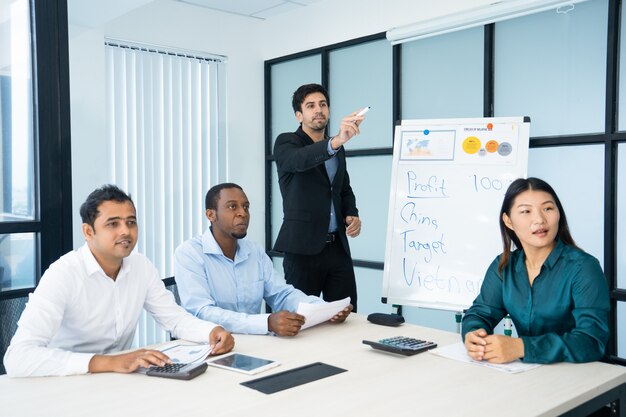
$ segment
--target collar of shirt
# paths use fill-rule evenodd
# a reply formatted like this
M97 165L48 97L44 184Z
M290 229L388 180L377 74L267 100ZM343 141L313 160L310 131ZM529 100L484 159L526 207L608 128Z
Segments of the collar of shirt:
M557 238L555 246L547 258L542 266L544 266L550 270L554 267L561 255L564 249L565 244ZM519 252L520 256L518 256L515 263L515 267L516 271L520 271L525 270L525 256L524 252L520 250Z
M210 227L205 230L205 231L202 237L202 249L204 254L211 255L220 256L227 259L223 253L221 248L214 237L211 231ZM241 241L238 240L234 263L235 264L245 261L249 256L250 252L249 248L245 247L239 243Z
M305 139L309 144L313 144L314 142L310 136L304 132L304 131L301 126L294 132L297 136L299 136Z
M100 265L91 251L87 243L85 243L79 250L86 271L88 276L90 277L96 274L100 274L104 277L110 278L106 274ZM122 266L116 278L116 281L121 278L125 276L129 273L131 268L130 263L123 260L122 262Z

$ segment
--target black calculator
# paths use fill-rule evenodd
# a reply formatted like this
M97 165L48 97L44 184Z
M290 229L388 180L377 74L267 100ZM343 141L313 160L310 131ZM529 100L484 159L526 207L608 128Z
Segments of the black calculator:
M363 340L362 342L376 349L408 356L414 355L425 351L437 347L436 343L419 339L401 336L382 339L376 342L375 341Z
M185 380L189 380L205 372L208 366L206 362L201 362L199 363L193 363L189 364L181 363L177 363L167 364L161 367L151 367L147 370L146 374L150 376L154 376Z

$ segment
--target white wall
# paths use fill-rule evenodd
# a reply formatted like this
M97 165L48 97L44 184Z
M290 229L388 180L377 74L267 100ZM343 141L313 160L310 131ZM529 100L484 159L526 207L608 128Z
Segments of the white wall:
M72 169L74 225L74 247L80 246L84 241L79 229L80 220L78 210L88 193L110 179L110 167L107 158L102 156L108 154L105 119L105 94L104 41L105 37L224 55L228 56L227 73L227 106L228 162L228 180L239 183L246 191L253 205L250 238L262 243L264 236L264 182L263 169L264 150L263 117L263 60L256 42L263 21L213 11L182 3L169 1L156 1L95 29L74 26L70 27L70 88L72 128Z
M325 0L285 14L279 15L268 20L263 32L263 55L265 59L270 59L386 31L393 28L444 15L461 12L495 2L493 0Z
M106 157L108 149L105 120L104 37L199 51L227 56L227 90L228 180L239 183L245 190L252 204L250 238L262 244L264 240L264 83L263 64L265 60L376 33L427 18L489 3L490 0L366 0L325 0L284 15L279 15L265 21L219 12L169 0L156 0L97 28L70 26L70 68L72 135L72 179L73 183L74 247L80 246L83 241L79 228L79 207L90 191L108 181L110 177L110 166ZM70 0L68 7L73 5L85 0Z
M110 182L110 165L107 158L101 157L108 154L108 148L105 125L105 95L104 80L105 72L104 47L101 33L74 27L70 27L70 32L82 31L80 36L70 37L70 86L72 157L72 185L73 241L75 249L83 244L84 240L80 228L79 207L90 192L100 185Z

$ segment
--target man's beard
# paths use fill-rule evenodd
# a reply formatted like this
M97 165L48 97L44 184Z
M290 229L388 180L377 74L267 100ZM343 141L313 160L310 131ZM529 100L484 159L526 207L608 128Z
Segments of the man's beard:
M238 233L232 232L231 235L232 237L238 239L243 239L247 235L247 231L242 233Z
M328 118L325 118L321 120L319 119L313 120L310 124L312 130L317 131L321 131L325 130L328 124L329 120Z

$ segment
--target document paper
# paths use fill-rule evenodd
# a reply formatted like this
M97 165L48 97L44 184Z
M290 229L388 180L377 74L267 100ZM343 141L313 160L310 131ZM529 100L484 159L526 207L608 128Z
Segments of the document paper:
M176 345L159 349L164 353L169 356L173 363L191 363L200 362L206 359L211 350L211 346L207 344L189 345L176 344Z
M474 360L468 356L465 346L462 342L459 342L454 344L439 348L429 351L433 354L447 358L483 366L504 372L511 373L517 373L527 371L542 366L539 364L525 363L519 360L504 364L495 364L484 361L478 361Z
M345 299L322 304L299 303L297 313L305 317L305 323L301 328L301 330L314 326L323 322L327 321L350 304L350 298L346 297Z

